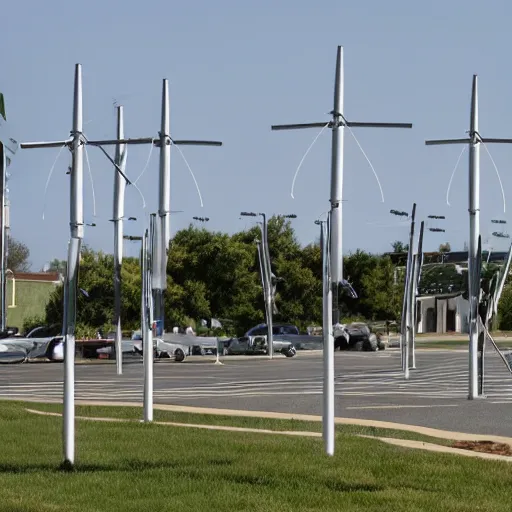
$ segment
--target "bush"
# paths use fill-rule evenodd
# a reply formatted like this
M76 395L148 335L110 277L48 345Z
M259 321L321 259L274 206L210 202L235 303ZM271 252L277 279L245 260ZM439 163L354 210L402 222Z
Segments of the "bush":
M24 334L26 334L36 327L48 325L44 316L33 316L25 319L23 323L23 326L21 330Z

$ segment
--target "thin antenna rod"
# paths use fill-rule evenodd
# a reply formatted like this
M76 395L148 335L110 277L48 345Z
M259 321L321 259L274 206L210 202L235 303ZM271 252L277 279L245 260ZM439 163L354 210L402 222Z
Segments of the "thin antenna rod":
M121 314L122 277L123 243L123 230L126 181L117 168L122 169L123 175L126 167L126 155L127 149L126 145L117 144L115 154L114 192L113 203L114 243L114 317L115 337L114 350L116 362L116 370L118 375L122 375L122 337ZM117 133L119 141L124 138L124 115L123 106L117 106Z

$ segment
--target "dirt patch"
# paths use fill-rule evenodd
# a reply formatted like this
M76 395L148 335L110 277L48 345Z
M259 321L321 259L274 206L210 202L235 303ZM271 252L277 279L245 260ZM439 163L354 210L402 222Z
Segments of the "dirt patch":
M512 456L512 448L507 444L503 443L499 443L491 441L457 441L452 444L453 449L454 448L464 449L478 452L494 454L497 455Z

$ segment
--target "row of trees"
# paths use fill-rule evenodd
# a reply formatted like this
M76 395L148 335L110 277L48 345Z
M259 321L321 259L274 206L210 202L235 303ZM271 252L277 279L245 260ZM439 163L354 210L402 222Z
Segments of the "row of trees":
M168 288L166 294L166 327L183 326L204 319L218 318L224 326L226 334L240 334L256 324L264 321L264 305L255 240L261 237L258 227L231 235L190 226L177 233L171 243L168 266ZM281 217L274 217L268 221L268 238L273 271L282 280L278 284L276 302L278 310L274 320L294 323L303 329L309 325L320 325L322 317L321 251L318 242L301 248L289 221ZM403 290L402 274L388 256L371 254L360 249L344 258L344 274L358 294L358 299L353 299L340 292L339 303L343 320L364 319L372 321L400 319ZM80 268L77 324L80 333L95 332L99 328L110 331L113 318L113 256L84 247ZM138 258L124 258L122 270L123 287L122 308L122 323L127 330L139 328L141 279ZM453 266L440 265L424 269L420 293L443 293L461 291L465 285L463 277ZM58 323L62 321L63 288L58 287L47 305L45 319L32 319L31 323L37 322ZM512 287L506 287L500 309L503 328L512 329ZM65 271L65 261L55 260L50 264L49 270ZM406 248L395 242L392 247Z
M201 319L218 318L229 334L240 334L256 324L264 321L264 306L255 239L261 237L258 227L232 235L190 227L178 232L172 240L168 264L168 288L166 294L166 328L185 325ZM322 317L322 291L321 254L318 242L302 248L298 242L290 222L280 217L274 217L268 221L268 239L273 272L283 280L278 283L276 302L278 310L274 320L294 323L303 329L310 325L320 325ZM358 250L344 259L345 275L360 296L355 300L341 293L339 301L343 318L362 318L373 320L397 319L401 311L402 286L395 278L395 269L390 259ZM99 328L110 329L113 316L113 256L84 247L82 254L79 281L78 314L77 323L81 332ZM123 262L122 273L123 285L122 322L126 329L139 328L140 306L140 269L138 259L126 258ZM58 287L47 304L45 321L52 324L62 322L63 289ZM55 259L50 266L50 270L64 271L66 263Z

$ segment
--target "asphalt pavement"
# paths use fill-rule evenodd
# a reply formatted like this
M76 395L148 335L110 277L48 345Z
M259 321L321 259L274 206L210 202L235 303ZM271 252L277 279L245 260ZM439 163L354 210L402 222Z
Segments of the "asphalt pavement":
M335 352L335 396L336 416L341 417L387 421L478 434L512 436L512 376L494 351L487 351L485 399L467 400L468 355L466 350L417 350L417 369L411 371L410 380L405 381L400 370L400 354L396 349L373 353ZM322 353L305 351L292 358L277 357L272 361L259 357L223 357L224 365L214 365L215 357L209 356L190 357L182 364L167 360L157 361L154 366L154 403L216 408L320 415L322 408ZM143 394L143 368L140 360L131 358L124 363L123 375L117 376L113 362L100 362L76 365L76 399L94 401L141 402ZM42 401L62 401L63 363L30 363L26 364L0 365L0 396L10 399Z

